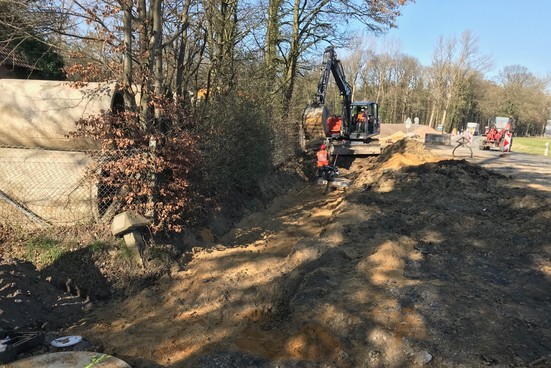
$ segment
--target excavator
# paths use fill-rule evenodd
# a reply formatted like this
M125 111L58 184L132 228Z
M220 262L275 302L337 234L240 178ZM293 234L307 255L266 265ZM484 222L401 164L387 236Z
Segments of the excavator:
M377 155L381 153L383 147L375 137L380 133L380 124L378 116L378 103L371 101L364 101L352 102L352 89L346 80L342 65L336 54L333 46L328 46L324 52L318 88L312 103L305 108L302 121L305 138L308 140L324 138L330 143L330 155ZM331 73L342 96L342 112L338 114L330 114L325 104L326 94Z

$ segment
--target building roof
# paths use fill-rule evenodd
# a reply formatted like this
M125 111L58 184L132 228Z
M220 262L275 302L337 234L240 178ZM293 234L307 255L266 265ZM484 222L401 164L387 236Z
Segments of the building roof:
M21 67L31 69L38 69L26 60L25 57L20 54L11 48L7 46L0 46L0 65L7 65L17 67Z

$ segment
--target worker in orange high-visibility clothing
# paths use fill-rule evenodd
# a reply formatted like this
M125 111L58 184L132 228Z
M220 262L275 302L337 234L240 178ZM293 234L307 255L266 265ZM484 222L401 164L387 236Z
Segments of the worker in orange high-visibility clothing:
M323 171L324 167L329 165L329 154L327 150L327 146L324 144L322 144L319 151L318 151L316 155L317 159L317 176L320 177Z
M331 115L333 116L328 117L326 121L327 131L327 135L330 136L334 134L340 134L340 132L342 124L342 119L340 116L336 115Z
M339 134L339 136L341 131L342 125L342 117L338 115L336 115L335 125L333 131L334 134Z
M357 130L355 130L359 133L367 132L366 126L367 124L367 116L365 110L366 109L362 109L358 115L357 118Z

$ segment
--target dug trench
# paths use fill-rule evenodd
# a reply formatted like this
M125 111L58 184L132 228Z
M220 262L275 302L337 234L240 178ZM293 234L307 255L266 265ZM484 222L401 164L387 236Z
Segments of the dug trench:
M107 353L122 357L134 367L262 367L407 367L427 365L442 367L524 367L550 364L551 344L551 239L551 203L548 194L527 188L511 178L461 160L444 160L431 154L418 142L403 139L378 158L343 161L341 173L353 183L346 191L333 191L324 195L324 187L310 183L275 198L266 209L251 213L211 247L195 248L191 258L152 284L121 301L107 302L89 309L84 318L64 331L68 334L80 334Z

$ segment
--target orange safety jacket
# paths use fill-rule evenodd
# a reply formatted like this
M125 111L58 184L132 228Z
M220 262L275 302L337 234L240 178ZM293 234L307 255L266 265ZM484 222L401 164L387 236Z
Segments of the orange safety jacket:
M329 165L328 156L328 152L325 150L321 150L317 152L317 167L321 167Z
M332 116L328 118L326 122L327 130L330 134L339 133L340 133L341 128L342 124L342 118L337 116Z
M342 126L342 119L341 117L337 117L335 121L335 124L332 130L331 131L335 133L340 133Z

